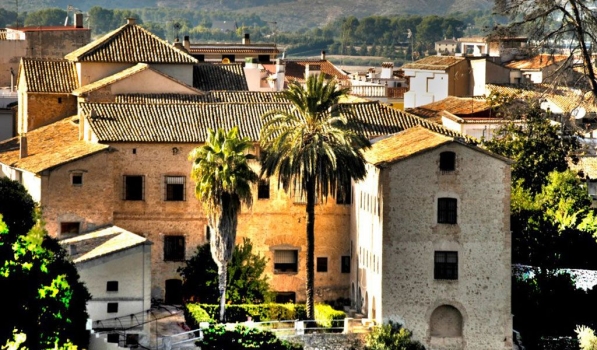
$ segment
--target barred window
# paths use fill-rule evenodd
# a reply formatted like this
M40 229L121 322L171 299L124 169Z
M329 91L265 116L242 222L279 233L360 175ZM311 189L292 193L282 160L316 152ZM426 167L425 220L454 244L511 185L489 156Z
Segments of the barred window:
M185 185L186 180L185 176L165 176L165 201L184 201L186 196L185 190L186 186Z
M434 264L434 279L454 280L458 279L458 253L454 251L435 251Z
M447 224L457 224L457 199L453 198L438 198L438 217L437 222Z
M133 201L134 200L138 201L140 200L144 200L144 176L140 175L124 175L123 178L123 200L129 200Z
M298 250L274 250L274 273L296 273L298 270Z
M185 236L164 236L164 261L183 261L185 258Z

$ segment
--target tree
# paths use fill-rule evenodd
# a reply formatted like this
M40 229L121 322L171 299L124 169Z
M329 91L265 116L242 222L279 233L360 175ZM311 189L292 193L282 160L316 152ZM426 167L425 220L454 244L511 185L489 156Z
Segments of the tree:
M547 181L549 173L553 171L563 171L568 168L567 157L578 147L578 143L574 137L569 135L562 135L561 128L550 123L537 103L530 102L527 110L520 115L512 117L523 121L512 121L496 131L494 139L484 142L485 147L493 152L509 158L513 160L512 171L512 180L514 184L521 179L523 187L529 189L533 195L540 192L542 187Z
M52 8L48 9L45 9L29 13L25 20L25 26L54 26L63 25L66 17L67 17L67 12L63 10L56 8Z
M262 159L261 177L276 176L280 185L289 193L291 189L306 198L306 234L307 247L306 270L306 306L308 319L314 319L313 295L314 289L314 233L315 215L314 211L316 198L326 198L330 193L335 194L337 189L350 184L352 180L362 180L366 173L364 158L360 150L370 146L369 141L361 134L358 122L352 117L341 112L338 100L347 93L347 89L339 89L335 80L326 83L323 74L306 78L306 87L295 81L282 94L293 106L293 111L270 111L263 115L264 125L261 131L260 141L266 155Z
M264 257L253 253L253 246L248 238L244 238L243 243L235 248L228 264L228 275L226 300L234 304L262 303L269 298L270 290L267 278L263 275L268 260ZM195 255L185 262L185 266L180 267L178 271L183 279L183 291L185 299L210 304L215 304L219 296L218 283L218 273L217 266L211 257L210 245L207 243L198 247Z
M597 77L594 66L593 49L597 43L597 18L594 14L593 2L581 0L564 0L560 1L544 0L495 0L495 12L500 15L509 16L512 21L506 26L499 27L494 30L493 35L498 37L525 34L529 35L529 39L539 47L552 52L559 50L570 53L565 67L572 69L575 62L575 57L580 57L583 65L585 78L593 95L597 98Z
M4 216L4 221L7 225L12 237L11 242L15 242L17 236L25 234L32 228L35 222L34 217L36 205L32 198L24 187L19 182L11 180L6 177L0 177L0 198L3 198L0 202L0 214Z
M226 286L227 282L227 265L231 258L236 238L237 225L242 203L250 206L252 202L251 183L257 182L257 174L249 167L248 162L253 156L244 152L252 145L249 139L240 137L238 127L234 127L227 132L220 128L216 132L208 128L208 136L205 144L193 150L188 158L193 162L191 174L196 183L195 194L202 203L207 216L211 234L210 244L212 257L218 267L220 298L220 321L225 321Z

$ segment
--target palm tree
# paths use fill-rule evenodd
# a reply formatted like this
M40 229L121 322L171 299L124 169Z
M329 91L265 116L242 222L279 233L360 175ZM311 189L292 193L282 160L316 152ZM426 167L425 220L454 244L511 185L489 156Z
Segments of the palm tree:
M364 159L360 149L369 147L370 143L360 131L359 123L349 114L342 113L338 100L347 93L347 89L339 89L335 80L326 83L322 74L306 78L305 88L295 81L290 84L288 89L283 92L283 96L292 104L292 111L270 111L263 115L264 123L260 137L260 144L265 153L261 161L261 177L277 176L278 181L287 193L292 188L296 195L306 196L306 223L307 245L306 271L307 275L306 286L307 319L314 319L313 295L314 291L314 225L315 219L314 210L316 198L324 198L356 180L364 178L366 172Z
M249 138L239 138L238 126L227 132L220 128L216 132L208 128L208 137L204 145L196 148L190 153L189 158L193 163L191 176L196 183L195 194L202 203L207 217L211 234L210 241L210 248L213 259L218 267L220 299L220 321L225 322L225 301L227 277L227 265L231 258L235 244L237 225L242 203L251 206L252 202L251 183L257 182L258 176L249 166L247 161L254 157L245 152L251 145Z

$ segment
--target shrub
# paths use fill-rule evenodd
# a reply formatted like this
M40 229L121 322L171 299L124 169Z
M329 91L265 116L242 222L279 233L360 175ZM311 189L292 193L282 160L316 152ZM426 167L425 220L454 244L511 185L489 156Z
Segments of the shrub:
M196 343L196 344L205 350L219 350L223 349L230 350L253 349L276 350L296 350L303 349L303 346L278 339L274 333L241 325L237 325L233 330L229 330L223 325L213 325L203 331L204 338Z
M399 324L391 321L387 324L374 327L371 333L367 335L365 350L386 350L390 349L395 350L425 350L425 347L420 342L412 340L412 333L408 330L404 328Z
M580 349L585 350L597 350L597 336L595 336L594 330L588 327L584 326L578 326L575 331L577 334Z
M333 309L330 305L324 304L315 304L315 318L320 326L328 328L334 327L338 327L339 323L333 321L343 320L346 316L345 312Z

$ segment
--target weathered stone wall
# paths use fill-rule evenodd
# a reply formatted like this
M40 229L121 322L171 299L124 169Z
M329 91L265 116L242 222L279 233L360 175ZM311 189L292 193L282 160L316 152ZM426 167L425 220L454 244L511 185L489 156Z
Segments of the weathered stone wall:
M29 93L25 110L23 110L24 114L25 122L22 126L24 132L32 130L70 116L77 115L77 101L76 97L69 94Z
M335 333L320 333L318 334L310 334L290 336L281 337L281 338L297 344L301 344L304 346L304 350L356 350L363 349L366 334L364 333L341 334Z
M164 261L164 237L168 235L185 235L186 258L191 257L199 244L206 243L206 230L207 222L199 202L194 196L194 183L190 178L191 162L186 158L195 145L173 144L114 144L114 168L112 172L112 202L114 206L114 224L136 233L142 234L154 243L152 247L152 297L164 298L164 282L169 279L180 279L176 269L183 263L172 261ZM298 301L305 300L305 261L306 257L305 204L294 204L293 198L277 188L277 184L273 178L270 185L270 199L257 199L257 186L252 187L254 199L252 208L243 208L239 221L237 243L242 242L242 237L249 237L253 243L255 252L269 259L266 273L274 290L280 292L295 292ZM316 300L333 300L339 297L348 297L349 274L341 272L341 257L350 254L349 233L349 205L335 205L334 197L316 207L316 228L315 257L328 257L328 272L315 272ZM275 274L273 266L274 248L280 246L297 248L298 252L298 272ZM145 201L124 201L122 197L124 175L143 175L145 179ZM186 175L185 201L164 201L164 179L166 175Z
M385 171L383 202L384 229L382 263L382 284L383 298L380 318L384 320L392 319L399 321L412 331L415 338L436 349L504 349L510 347L511 330L510 285L511 240L509 228L510 170L506 162L455 143L398 162ZM458 255L458 278L454 280L434 279L434 251L456 251ZM434 316L435 329L430 325L434 311L445 304L458 311L462 320L461 336L454 336L453 332L442 337L444 328L437 326L443 320L454 319L454 315ZM457 198L457 224L437 224L437 202L440 197ZM439 155L443 150L456 152L456 170L451 172L439 171Z
M415 338L436 349L500 349L508 346L511 333L510 295L509 166L501 160L456 144L449 144L380 169L370 166L367 178L356 185L351 234L355 246L352 263L357 266L351 277L351 295L353 308L380 323L394 320L412 330ZM458 251L458 280L434 279L434 251ZM437 200L442 197L452 197L458 200L457 225L437 224ZM439 168L439 154L446 150L456 152L456 171L442 173Z

